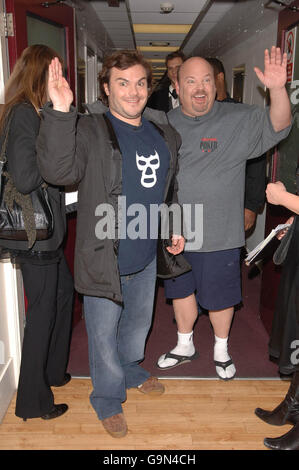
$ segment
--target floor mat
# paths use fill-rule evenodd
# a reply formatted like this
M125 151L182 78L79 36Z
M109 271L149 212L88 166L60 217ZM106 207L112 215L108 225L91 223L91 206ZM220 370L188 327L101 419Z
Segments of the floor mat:
M163 286L158 282L152 328L147 341L144 361L140 364L153 375L163 377L217 378L213 361L213 332L209 320L208 315L204 313L199 315L194 330L194 342L196 349L200 354L199 358L175 368L163 371L155 366L160 355L169 351L175 346L177 338L176 327L171 303L165 299ZM243 272L243 306L236 311L230 334L229 351L237 369L236 378L279 378L278 370L276 365L268 359L268 335L259 317L260 277L249 280L247 275L248 271L244 267ZM83 318L74 328L72 336L70 357L68 369L73 376L80 377L89 377L87 334Z

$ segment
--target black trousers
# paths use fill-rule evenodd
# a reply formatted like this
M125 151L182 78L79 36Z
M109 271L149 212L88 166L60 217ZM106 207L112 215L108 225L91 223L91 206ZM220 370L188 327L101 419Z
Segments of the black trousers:
M47 413L52 409L54 402L54 397L50 387L55 384L61 383L64 378L68 361L72 320L73 294L73 280L65 259L63 256L59 262L46 265L37 265L30 263L20 263L28 306L26 316L26 324L24 332L20 373L16 404L16 415L23 418L30 418L39 417Z
M296 216L294 222L294 229L285 261L284 261L279 285L275 307L269 344L269 355L277 359L280 373L288 375L299 369L296 359L296 345L294 342L299 340L299 216Z

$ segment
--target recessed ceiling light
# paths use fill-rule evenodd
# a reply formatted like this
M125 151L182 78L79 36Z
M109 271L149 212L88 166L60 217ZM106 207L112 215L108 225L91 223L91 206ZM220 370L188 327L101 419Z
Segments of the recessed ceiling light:
M191 24L148 24L137 23L133 24L133 28L135 33L144 33L144 34L148 33L159 34L187 34L190 30L192 26Z
M143 52L173 52L178 50L179 48L179 46L143 46L137 46L137 49Z
M154 42L149 42L150 46L165 47L169 46L170 43L169 42L161 41L152 41Z

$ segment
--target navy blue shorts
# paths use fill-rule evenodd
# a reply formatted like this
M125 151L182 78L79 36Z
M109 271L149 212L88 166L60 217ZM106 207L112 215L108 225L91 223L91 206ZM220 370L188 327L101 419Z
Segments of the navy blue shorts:
M241 302L242 298L241 291L240 248L211 252L185 252L184 256L191 265L193 270L174 278L164 281L165 292L165 296L170 299L187 297L195 291L198 302L202 308L209 310L220 310L231 307Z

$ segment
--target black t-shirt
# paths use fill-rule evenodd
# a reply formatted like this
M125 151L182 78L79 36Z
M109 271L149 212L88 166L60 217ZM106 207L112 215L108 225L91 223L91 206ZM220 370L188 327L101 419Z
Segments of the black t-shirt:
M106 113L112 124L117 137L122 155L122 191L121 232L118 259L120 275L130 274L140 271L154 259L156 253L158 218L157 212L154 208L163 203L166 180L170 158L169 151L163 138L153 125L143 117L141 126L134 126L118 119L109 112Z

